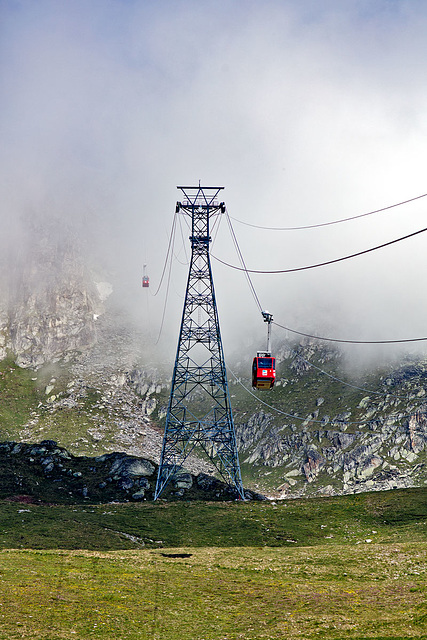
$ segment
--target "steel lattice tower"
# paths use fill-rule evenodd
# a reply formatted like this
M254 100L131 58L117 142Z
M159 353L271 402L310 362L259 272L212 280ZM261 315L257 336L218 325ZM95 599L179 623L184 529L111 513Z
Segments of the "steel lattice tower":
M226 482L232 485L240 498L244 497L222 345L209 253L211 218L225 212L225 204L217 199L222 187L201 187L199 182L199 187L178 187L183 193L182 203L178 201L176 211L191 217L192 233L190 239L192 251L180 331L164 434L162 450L154 499L158 498L169 481L181 468L185 460L196 447L204 452Z

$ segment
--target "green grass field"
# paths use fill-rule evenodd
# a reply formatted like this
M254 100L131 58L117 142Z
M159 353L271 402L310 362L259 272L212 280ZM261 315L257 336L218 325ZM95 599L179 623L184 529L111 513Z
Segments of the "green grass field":
M415 489L332 498L278 502L166 503L87 505L41 505L2 501L0 507L0 639L27 638L41 640L70 639L210 640L307 639L374 639L427 638L427 583L426 579L427 537L427 491Z
M1 639L108 638L191 640L285 638L425 638L427 615L425 576L421 575L425 562L426 544L373 545L285 548L192 548L108 552L72 551L2 551L1 556Z

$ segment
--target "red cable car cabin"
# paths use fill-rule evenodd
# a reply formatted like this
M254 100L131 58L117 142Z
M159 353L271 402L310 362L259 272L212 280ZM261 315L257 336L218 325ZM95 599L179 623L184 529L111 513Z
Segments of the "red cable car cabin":
M144 288L149 287L149 277L147 276L143 276L142 281L142 287Z
M276 374L275 368L276 364L276 359L269 353L262 353L258 352L256 357L253 359L252 376L252 387L260 389L271 389L274 385Z

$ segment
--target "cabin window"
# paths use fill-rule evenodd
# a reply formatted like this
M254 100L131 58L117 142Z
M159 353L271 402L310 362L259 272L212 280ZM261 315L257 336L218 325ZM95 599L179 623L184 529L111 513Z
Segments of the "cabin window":
M262 357L258 358L258 367L261 368L274 368L273 363L273 358L269 358Z

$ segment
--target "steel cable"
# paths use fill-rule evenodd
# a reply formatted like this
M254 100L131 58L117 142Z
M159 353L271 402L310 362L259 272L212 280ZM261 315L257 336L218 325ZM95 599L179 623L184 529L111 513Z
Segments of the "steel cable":
M427 231L427 227L407 235L362 251L335 259L315 264L302 267L288 269L274 270L259 270L243 268L233 265L222 260L216 256L211 256L216 260L224 265L239 271L244 271L248 273L269 274L275 274L288 273L302 271L328 265L340 262L369 253L374 251L394 244L418 235Z
M316 228L333 225L357 219L365 217L409 203L425 197L427 196L427 194L422 194L422 195L388 206L362 214L341 219L317 224L293 227L270 227L252 224L233 218L232 219L241 224L251 227L259 229L278 231L287 231L311 229Z

